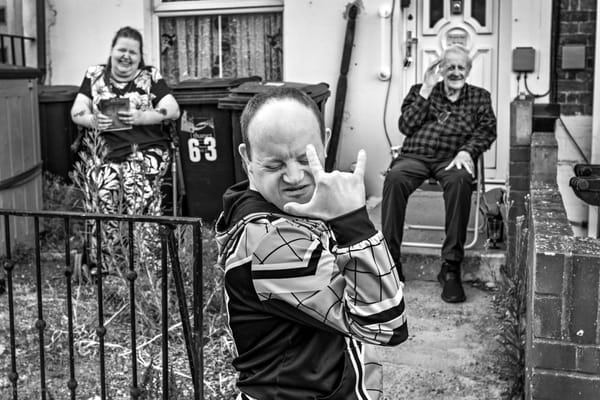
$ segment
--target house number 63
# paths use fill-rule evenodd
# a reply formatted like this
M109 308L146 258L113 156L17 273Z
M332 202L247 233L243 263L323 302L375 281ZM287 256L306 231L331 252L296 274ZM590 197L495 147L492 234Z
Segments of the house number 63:
M216 141L214 137L206 137L202 138L202 144L199 139L193 138L188 139L188 150L189 158L191 162L198 162L202 160L202 153L204 153L204 158L208 161L213 161L217 160L217 156Z

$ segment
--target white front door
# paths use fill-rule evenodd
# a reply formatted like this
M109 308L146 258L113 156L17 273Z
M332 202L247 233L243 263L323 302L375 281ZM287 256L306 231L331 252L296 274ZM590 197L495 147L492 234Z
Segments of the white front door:
M471 84L482 87L491 92L493 107L497 111L498 59L499 0L412 0L407 8L403 8L401 26L405 28L401 36L403 46L401 50L403 66L403 96L407 94L411 85L422 82L424 72L429 65L440 56L441 52L449 45L457 43L467 47L473 60L473 66L468 81ZM485 154L486 176L496 176L497 158L496 143Z

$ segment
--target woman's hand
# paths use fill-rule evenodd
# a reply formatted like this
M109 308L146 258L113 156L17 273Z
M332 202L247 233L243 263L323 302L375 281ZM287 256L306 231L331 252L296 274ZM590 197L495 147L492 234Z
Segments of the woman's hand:
M97 108L92 105L92 100L82 93L78 93L74 101L71 112L72 121L78 125L91 129L105 130L109 128L112 122L111 118L97 111Z
M144 111L137 109L127 111L118 111L118 116L119 120L125 124L130 125L143 125L147 124L145 121L145 115L146 111Z
M103 114L99 112L98 113L92 114L91 115L91 128L94 129L94 128L100 130L98 131L103 131L109 128L112 124L112 118Z
M119 120L124 123L130 125L148 125L159 124L166 119L167 115L167 110L160 108L158 109L149 109L144 111L136 109L131 111L119 111L118 114Z

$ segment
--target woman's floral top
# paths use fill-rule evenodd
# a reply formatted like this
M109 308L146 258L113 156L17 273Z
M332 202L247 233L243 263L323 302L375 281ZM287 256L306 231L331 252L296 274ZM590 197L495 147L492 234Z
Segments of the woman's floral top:
M96 65L88 68L80 88L79 92L91 99L93 104L94 112L97 112L100 101L112 98L128 98L131 109L147 110L153 109L164 96L170 93L170 90L160 73L155 67L149 66L143 67L132 81L126 82L118 82L106 77L106 65ZM134 125L130 130L106 131L102 134L109 148L109 159L122 160L131 152L133 144L140 150L152 147L161 147L168 149L170 139L163 133L161 125Z

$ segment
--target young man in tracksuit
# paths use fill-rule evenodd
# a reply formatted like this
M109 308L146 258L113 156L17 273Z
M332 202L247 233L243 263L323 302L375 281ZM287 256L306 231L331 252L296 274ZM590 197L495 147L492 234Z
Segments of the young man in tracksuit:
M220 260L225 269L225 292L230 325L237 351L233 364L239 373L237 385L241 392L238 399L344 399L380 399L382 394L381 365L373 359L366 344L397 345L408 337L402 285L382 234L375 229L366 212L365 203L364 173L366 158L364 151L359 152L355 173L324 172L322 166L326 149L327 135L320 112L311 98L299 90L279 88L252 98L242 113L241 124L244 142L239 148L249 180L233 186L223 195L224 209L217 226Z

